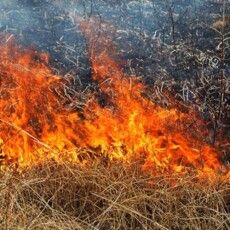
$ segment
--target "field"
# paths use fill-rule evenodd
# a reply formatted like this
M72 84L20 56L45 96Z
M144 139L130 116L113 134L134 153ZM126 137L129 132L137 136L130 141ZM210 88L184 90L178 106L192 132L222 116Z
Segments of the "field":
M57 230L126 230L182 229L221 230L230 229L230 83L230 2L226 0L221 1L167 0L118 0L114 1L60 0L5 0L0 3L0 230Z

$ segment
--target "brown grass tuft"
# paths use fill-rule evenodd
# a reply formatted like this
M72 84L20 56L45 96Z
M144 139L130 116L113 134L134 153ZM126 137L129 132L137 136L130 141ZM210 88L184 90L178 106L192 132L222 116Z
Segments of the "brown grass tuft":
M137 164L130 167L126 167L118 162L108 166L101 164L83 168L78 165L68 164L59 165L55 163L48 163L45 165L36 167L21 174L14 172L2 172L0 176L0 229L12 230L17 229L58 229L62 230L67 229L99 229L101 230L116 229L227 229L230 225L230 185L222 182L216 182L215 184L203 183L197 181L192 177L179 178L175 175L160 177L154 177L140 173Z

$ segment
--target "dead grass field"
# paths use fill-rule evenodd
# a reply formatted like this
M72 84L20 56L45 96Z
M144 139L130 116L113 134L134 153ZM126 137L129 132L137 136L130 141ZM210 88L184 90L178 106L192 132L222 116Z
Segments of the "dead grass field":
M177 175L168 175L155 177L141 173L137 163L128 167L118 162L108 165L100 163L87 167L82 167L78 165L70 164L65 164L59 165L55 163L50 163L30 169L23 173L19 174L15 172L0 172L0 229L10 230L19 229L58 229L62 230L67 229L98 229L102 230L113 229L209 229L229 229L230 223L230 185L220 181L213 183L206 181L199 181L193 176L178 177Z

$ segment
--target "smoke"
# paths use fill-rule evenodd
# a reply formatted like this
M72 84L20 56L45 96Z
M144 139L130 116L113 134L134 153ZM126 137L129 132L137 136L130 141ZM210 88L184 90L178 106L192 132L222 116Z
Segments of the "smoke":
M208 49L215 50L215 45L212 44L213 31L209 30L205 32L199 21L202 17L203 23L210 23L214 18L218 18L221 10L219 6L204 1L184 0L171 1L153 0L130 1L118 0L114 1L96 0L92 1L80 0L2 0L0 3L0 31L6 33L15 35L20 42L27 46L31 46L42 51L47 51L51 57L51 64L56 72L63 74L73 74L88 82L90 77L90 64L88 58L86 41L78 27L73 21L73 15L84 18L96 17L115 26L117 30L114 40L118 47L118 54L120 59L124 59L127 64L124 67L131 73L144 76L146 81L153 82L153 75L162 75L165 69L171 75L176 78L185 77L193 77L197 70L197 66L188 70L180 65L175 67L168 58L171 51L171 45L176 42L177 44L194 42L194 46L199 48L203 53ZM165 54L167 59L161 58L164 47L167 49ZM172 18L174 23L175 31L172 31ZM214 12L210 17L210 11Z
M65 74L70 73L76 76L80 75L83 81L89 77L90 70L86 50L86 45L82 36L78 28L71 21L65 8L59 6L52 1L21 1L12 0L8 1L0 1L0 7L1 11L0 32L14 35L19 42L26 46L32 47L41 51L49 52L51 58L50 62L54 69L56 71L60 74Z

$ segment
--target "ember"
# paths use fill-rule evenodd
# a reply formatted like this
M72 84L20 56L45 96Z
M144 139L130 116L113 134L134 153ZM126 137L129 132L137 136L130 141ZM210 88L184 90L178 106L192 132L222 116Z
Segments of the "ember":
M143 169L153 173L164 172L176 172L180 173L187 172L191 169L195 169L198 174L213 175L213 173L219 172L224 168L218 158L217 152L205 143L201 138L190 135L186 125L195 121L190 113L183 113L175 108L163 108L143 96L144 86L137 77L126 76L119 64L114 57L116 53L110 34L98 34L99 23L95 19L88 22L80 22L82 31L88 42L88 47L92 68L93 80L97 82L103 95L106 95L107 105L103 107L95 97L85 106L82 117L75 111L67 110L55 92L56 88L63 89L63 78L53 74L48 64L49 56L46 54L20 48L15 42L1 45L0 50L0 129L1 151L2 157L1 162L2 166L7 167L13 165L20 168L37 164L52 159L58 162L71 161L83 164L88 162L82 156L81 149L90 149L95 155L99 152L110 159L118 159L126 163L141 159ZM112 26L109 32L113 30Z

